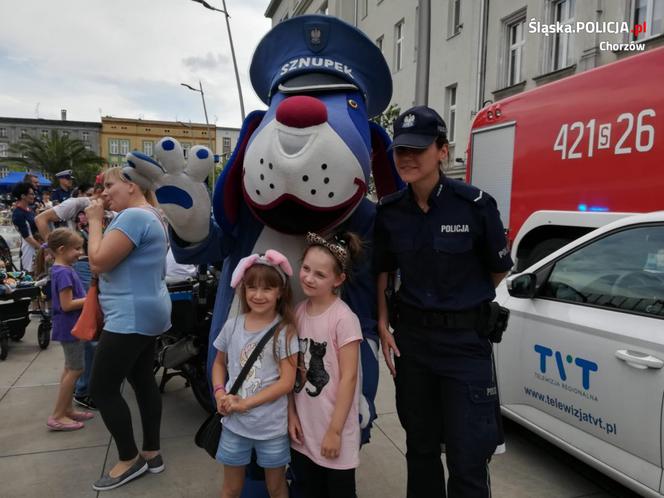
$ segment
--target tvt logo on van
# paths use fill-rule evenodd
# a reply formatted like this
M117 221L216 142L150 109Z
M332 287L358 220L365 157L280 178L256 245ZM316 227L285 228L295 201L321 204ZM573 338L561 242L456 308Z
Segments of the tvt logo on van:
M598 372L598 364L590 360L579 357L574 358L572 355L568 354L565 355L559 351L555 351L548 347L539 344L535 344L534 349L540 356L540 360L539 369L542 374L546 374L547 370L548 359L552 356L560 378L563 382L567 381L568 370L572 364L581 369L582 377L582 385L584 389L588 390L590 386L590 372Z

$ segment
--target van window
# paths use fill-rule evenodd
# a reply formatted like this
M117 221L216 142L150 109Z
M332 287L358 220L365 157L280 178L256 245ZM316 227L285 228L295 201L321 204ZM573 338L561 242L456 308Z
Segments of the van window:
M547 280L541 288L540 296L557 300L597 306L617 310L631 312L664 318L664 226L642 226L616 232L593 242L562 258L555 263Z

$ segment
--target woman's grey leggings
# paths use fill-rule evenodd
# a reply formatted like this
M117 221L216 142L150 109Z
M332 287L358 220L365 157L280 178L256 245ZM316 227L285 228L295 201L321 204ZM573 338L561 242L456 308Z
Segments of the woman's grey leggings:
M97 346L93 364L89 392L116 444L120 460L131 460L139 453L134 438L130 410L121 393L122 382L127 379L134 389L141 418L143 433L143 451L155 451L160 449L160 429L162 406L161 396L153 374L156 337L133 333L125 334L110 332L103 330Z

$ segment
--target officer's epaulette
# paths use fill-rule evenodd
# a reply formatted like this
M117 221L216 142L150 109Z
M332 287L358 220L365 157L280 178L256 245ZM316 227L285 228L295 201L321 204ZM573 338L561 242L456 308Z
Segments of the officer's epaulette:
M448 178L448 185L458 196L478 206L484 206L487 202L491 202L492 198L485 192L475 186L471 185L459 180Z
M380 199L377 205L378 207L382 207L396 202L403 198L407 191L407 187L400 190L384 196Z

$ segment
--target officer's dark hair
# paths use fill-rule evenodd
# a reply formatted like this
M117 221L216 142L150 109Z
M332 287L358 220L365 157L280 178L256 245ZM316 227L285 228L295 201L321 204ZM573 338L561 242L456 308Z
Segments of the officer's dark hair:
M441 131L436 138L435 141L436 146L440 151L444 146L449 144L446 133ZM444 171L449 163L449 148L448 150L448 154L446 159L440 162L440 171Z
M16 200L20 200L22 196L27 195L31 189L34 193L34 188L32 184L28 182L21 182L14 186L12 191L12 195Z
M449 143L447 138L446 133L442 132L436 137L435 141L437 148L441 149L444 145L448 145Z

